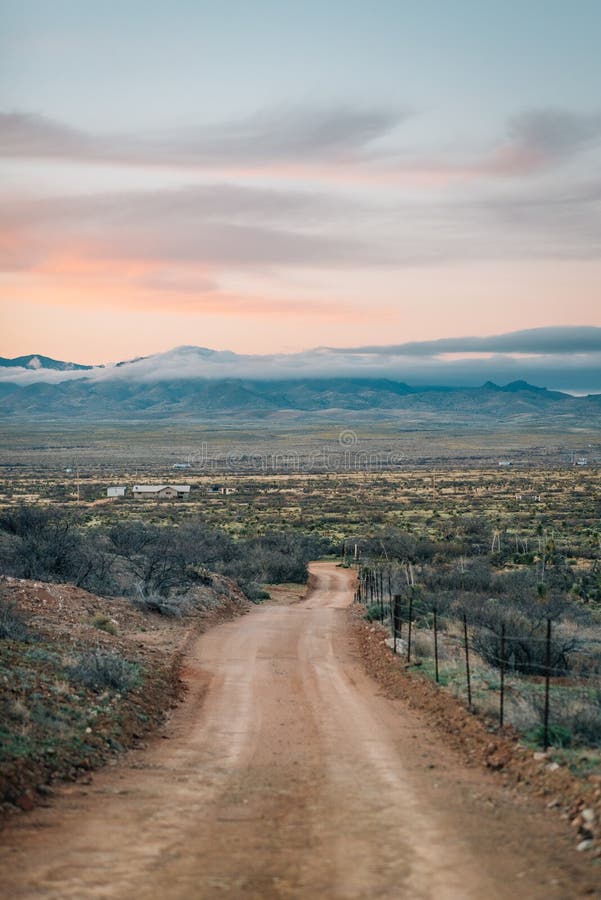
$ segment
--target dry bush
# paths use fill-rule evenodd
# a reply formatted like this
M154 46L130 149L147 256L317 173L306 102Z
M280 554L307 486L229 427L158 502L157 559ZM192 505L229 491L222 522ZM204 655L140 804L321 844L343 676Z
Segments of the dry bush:
M108 653L101 650L94 650L80 654L75 663L68 671L70 678L95 691L111 688L121 693L126 693L138 685L140 678L139 665L130 662L123 657L115 653Z
M138 609L144 612L153 612L166 617L175 618L180 618L191 611L191 606L190 602L186 597L178 595L172 595L164 596L156 592L148 593L144 592L139 586L136 594L132 599L133 605Z
M11 640L25 642L31 640L31 634L24 620L15 605L0 597L0 639Z
M108 616L98 612L91 621L91 625L96 628L112 635L118 635L118 626L116 622Z

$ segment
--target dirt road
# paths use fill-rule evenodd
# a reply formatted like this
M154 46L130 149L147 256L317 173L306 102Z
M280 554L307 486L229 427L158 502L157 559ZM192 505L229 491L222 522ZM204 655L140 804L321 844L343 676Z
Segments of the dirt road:
M529 898L572 898L586 895L556 819L504 794L491 776L463 766L414 712L379 695L377 685L365 675L348 639L346 607L351 600L350 573L327 562L312 564L315 586L306 601L289 605L266 604L234 622L217 627L197 640L185 664L189 698L174 714L162 737L95 776L91 784L66 787L49 807L19 817L3 832L0 860L4 898L137 898L192 900L199 898L462 898Z

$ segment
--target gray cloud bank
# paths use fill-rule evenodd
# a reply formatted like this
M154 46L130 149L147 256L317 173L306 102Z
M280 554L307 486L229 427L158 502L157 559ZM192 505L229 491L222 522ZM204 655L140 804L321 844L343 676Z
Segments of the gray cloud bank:
M27 269L65 245L82 246L91 257L119 257L169 263L226 264L232 266L399 267L459 260L517 259L592 259L601 257L601 176L584 183L505 187L502 191L491 188L433 198L429 195L360 198L336 192L264 188L227 184L191 185L164 190L19 198L6 194L0 209L0 225L17 240L7 241L2 254L6 270Z
M476 336L456 337L386 346L375 345L353 348L352 352L389 355L396 354L407 356L432 356L451 353L499 353L522 354L555 354L560 355L590 353L601 353L601 328L589 326L571 326L567 327L543 327L490 336ZM344 348L335 348L330 351L343 354L350 351Z
M297 162L349 162L357 159L371 142L386 135L405 120L408 114L382 110L354 109L349 107L326 109L296 108L262 111L239 121L135 135L125 134L101 135L77 129L41 115L21 112L0 113L0 154L6 157L40 159L59 159L144 165L201 166L211 167L257 165Z
M210 167L289 164L375 163L391 170L471 171L491 175L527 175L558 163L592 146L601 139L601 112L584 113L561 109L546 108L526 110L510 119L489 150L465 151L463 157L447 158L425 150L417 154L398 138L397 130L416 114L405 110L373 109L343 105L327 107L285 107L261 111L236 121L138 134L97 134L79 129L39 114L17 111L0 113L0 155L11 158L120 163L133 165L205 166ZM399 147L385 151L377 142L392 139Z
M487 337L453 338L388 346L371 346L351 348L319 348L296 354L248 355L197 347L182 347L124 364L101 367L82 372L16 368L0 369L0 381L25 384L82 379L100 382L113 379L150 382L184 379L212 379L239 378L263 380L349 377L356 378L389 378L415 385L472 386L490 380L503 384L513 380L523 379L540 386L576 393L601 393L601 328L583 327L540 328ZM462 354L461 358L445 359L447 353ZM473 358L470 354L491 354L488 358Z
M189 167L264 166L283 164L331 164L350 163L373 164L392 170L468 171L491 175L525 175L557 164L601 141L601 111L587 113L551 108L526 110L510 119L488 149L466 150L463 155L451 158L425 149L416 153L397 133L417 113L406 110L359 108L349 104L331 107L290 106L260 111L239 120L138 134L102 134L85 131L36 113L18 111L0 112L0 155L4 157L70 161Z
M294 184L298 178L297 166L309 173L325 170L322 190L309 190L305 186L265 188L222 183L189 185L171 189L73 195L17 197L5 188L0 210L0 223L12 238L4 244L4 268L25 271L66 245L83 246L90 257L120 257L178 264L195 263L233 266L396 267L434 264L448 261L515 259L598 259L601 255L601 173L591 152L601 143L601 113L552 109L526 110L510 120L488 147L467 148L448 154L408 149L406 130L414 113L349 107L287 108L261 112L238 121L146 135L99 135L72 128L39 115L16 112L0 113L0 158L26 160L171 166L189 173L195 167L213 170L232 168L240 173L264 166L266 178L280 166L282 177ZM395 178L402 173L409 179L417 172L452 176L444 189L426 178L417 193ZM333 190L327 177L342 171L344 183ZM376 187L390 179L390 191L369 191L372 178ZM577 156L578 167L568 165Z

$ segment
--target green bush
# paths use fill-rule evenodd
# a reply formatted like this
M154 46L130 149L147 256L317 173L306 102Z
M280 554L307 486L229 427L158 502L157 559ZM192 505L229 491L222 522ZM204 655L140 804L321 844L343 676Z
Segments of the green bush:
M381 608L379 604L370 604L367 608L364 618L370 622L376 621L380 621L381 617Z
M548 741L550 746L565 748L570 747L573 741L573 734L569 729L563 726L555 724L549 724L548 729ZM537 745L544 746L544 725L541 724L527 733L526 738Z

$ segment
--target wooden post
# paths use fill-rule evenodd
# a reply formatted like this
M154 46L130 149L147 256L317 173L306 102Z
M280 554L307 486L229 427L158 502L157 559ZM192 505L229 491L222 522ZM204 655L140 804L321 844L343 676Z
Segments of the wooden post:
M433 611L434 641L435 663L435 677L436 683L439 683L439 667L438 644L438 639L437 616L437 609L435 606Z
M471 682L469 652L468 630L467 625L467 617L465 612L463 616L464 632L464 639L465 659L466 673L468 705L471 711L472 705Z
M547 751L549 746L549 717L550 695L551 654L551 619L547 618L545 665L545 690L544 713L544 750Z
M499 717L499 724L502 729L504 723L504 699L505 677L505 624L503 623L501 627L500 648L500 694Z
M408 634L407 649L407 662L410 663L411 659L411 651L412 629L413 596L413 591L410 589L409 602Z

